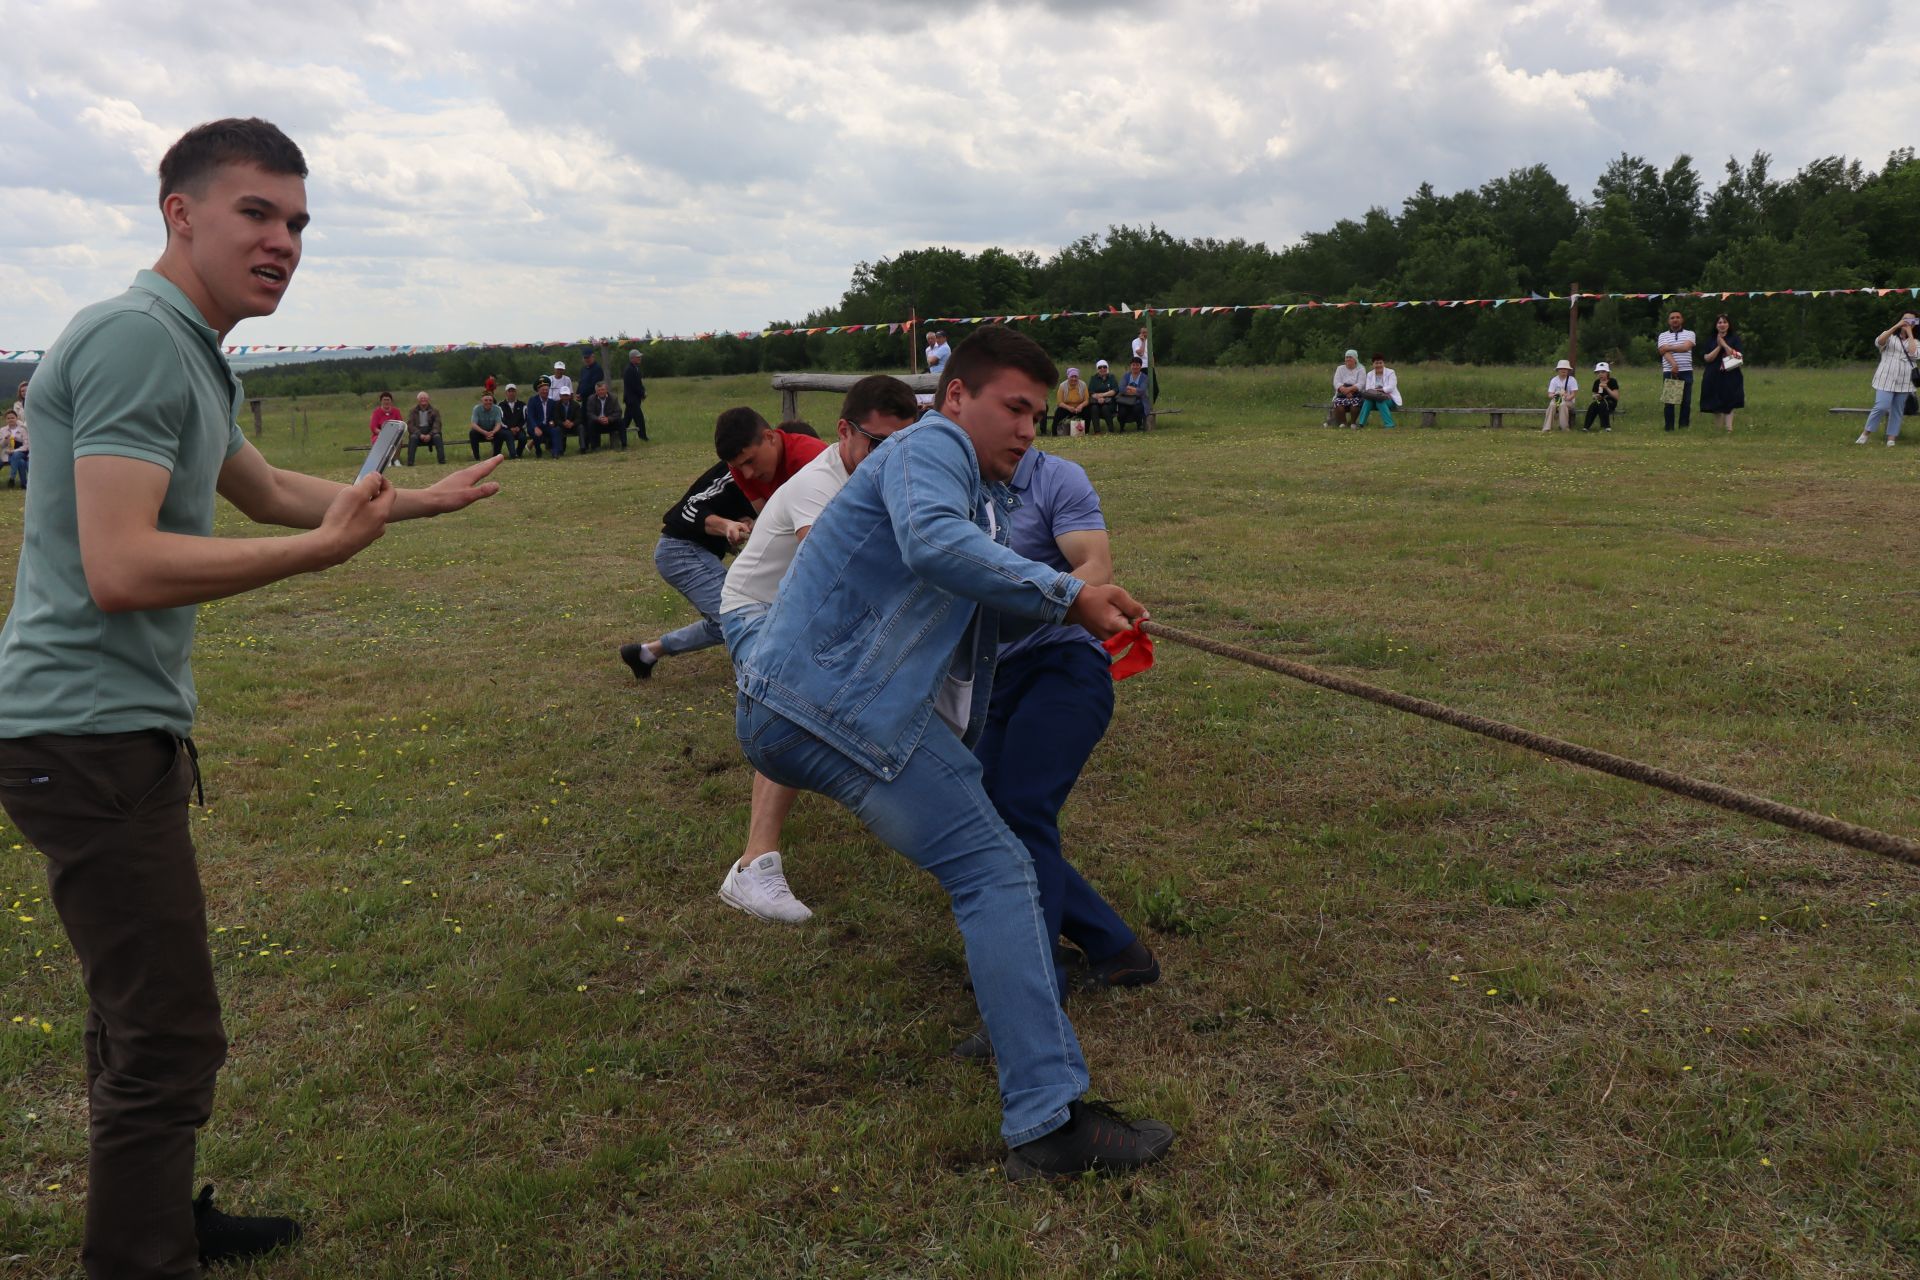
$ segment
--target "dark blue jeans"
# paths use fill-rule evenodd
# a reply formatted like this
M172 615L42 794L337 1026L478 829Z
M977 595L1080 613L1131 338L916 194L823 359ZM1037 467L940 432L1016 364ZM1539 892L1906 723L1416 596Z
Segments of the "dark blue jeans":
M1058 823L1059 812L1112 718L1114 691L1107 655L1088 642L1047 644L1019 654L998 664L986 725L975 751L982 763L984 787L996 810L1032 857L1048 939L1065 936L1097 964L1133 945L1137 937L1099 893L1064 859ZM1056 984L1063 993L1066 979L1056 963Z

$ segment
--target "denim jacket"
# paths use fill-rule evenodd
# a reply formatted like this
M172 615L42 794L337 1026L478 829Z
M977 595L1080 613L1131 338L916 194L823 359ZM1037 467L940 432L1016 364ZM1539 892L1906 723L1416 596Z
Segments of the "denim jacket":
M999 640L1021 620L1060 622L1085 584L1069 574L1026 559L1010 550L1010 514L1019 501L1004 484L983 482L972 443L958 425L934 412L879 445L823 511L799 550L770 611L735 655L739 691L822 739L883 780L897 776L921 740L977 605L981 623L974 656L971 710L963 741L975 742L984 723Z

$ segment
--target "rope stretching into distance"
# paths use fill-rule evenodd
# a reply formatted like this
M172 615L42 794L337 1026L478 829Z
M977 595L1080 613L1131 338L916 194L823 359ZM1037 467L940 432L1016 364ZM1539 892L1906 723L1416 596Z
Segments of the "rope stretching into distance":
M1742 791L1552 737L1301 664L1249 650L1151 620L1141 626L1149 634L1294 679L1416 715L1621 778L1669 791L1710 805L1825 838L1839 844L1920 866L1920 842L1858 825Z

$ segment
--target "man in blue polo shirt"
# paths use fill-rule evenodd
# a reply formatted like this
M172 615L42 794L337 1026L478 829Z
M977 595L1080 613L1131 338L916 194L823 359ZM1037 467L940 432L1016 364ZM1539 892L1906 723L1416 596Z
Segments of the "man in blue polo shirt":
M1096 986L1141 986L1159 979L1158 961L1118 914L1063 856L1058 813L1110 722L1115 700L1108 653L1087 629L1070 623L1046 623L1001 647L984 731L976 747L986 792L998 812L1032 857L1049 939L1064 936L1085 954ZM1009 519L1013 552L1092 584L1113 581L1111 548L1097 493L1081 465L1034 448L1025 454L1007 485L1020 501ZM983 1024L954 1047L955 1056L980 1059L993 1052ZM1067 971L1055 955L1056 987L1065 996Z

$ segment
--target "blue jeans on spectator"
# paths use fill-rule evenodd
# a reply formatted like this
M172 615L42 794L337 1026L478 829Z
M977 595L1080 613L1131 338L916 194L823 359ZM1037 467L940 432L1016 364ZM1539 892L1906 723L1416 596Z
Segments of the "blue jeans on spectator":
M888 782L799 726L742 694L737 701L737 733L747 759L765 776L780 784L820 792L849 809L875 836L936 877L949 896L954 918L963 938L978 1006L995 1050L1003 1108L1002 1135L1011 1147L1042 1137L1068 1121L1068 1104L1085 1094L1089 1079L1075 1033L1058 999L1052 974L1053 946L1039 902L1033 859L986 798L980 761L941 720L932 720L901 771Z
M1678 405L1663 403L1664 430L1671 431L1675 429L1676 419L1676 406L1678 410L1678 427L1685 428L1690 426L1690 417L1694 376L1691 370L1677 374L1663 371L1663 381L1677 379L1683 384L1682 397Z
M1888 391L1876 388L1874 404L1868 415L1863 434L1872 434L1879 425L1884 422L1886 439L1892 440L1899 436L1903 420L1906 391Z
M25 449L17 449L10 454L8 459L13 478L23 490L27 484L29 460L29 451ZM1897 419L1894 434L1898 434Z
M1368 399L1363 397L1357 422L1359 426L1365 426L1371 413L1378 412L1382 419L1382 428L1391 429L1395 427L1392 411L1393 405L1391 399Z
M663 535L655 546L654 561L661 578L687 598L702 615L699 621L665 634L660 641L662 655L687 653L722 644L724 640L719 620L721 594L727 571L723 561L706 548L685 539Z
M1133 944L1137 937L1099 893L1063 857L1057 815L1111 720L1115 696L1108 657L1094 644L1072 641L1043 645L1014 655L998 664L986 725L975 750L982 763L984 787L997 812L1027 849L1035 869L1041 906L1050 940L1063 935L1097 964L1118 954ZM1056 964L1056 985L1062 997L1065 992L1065 972Z

